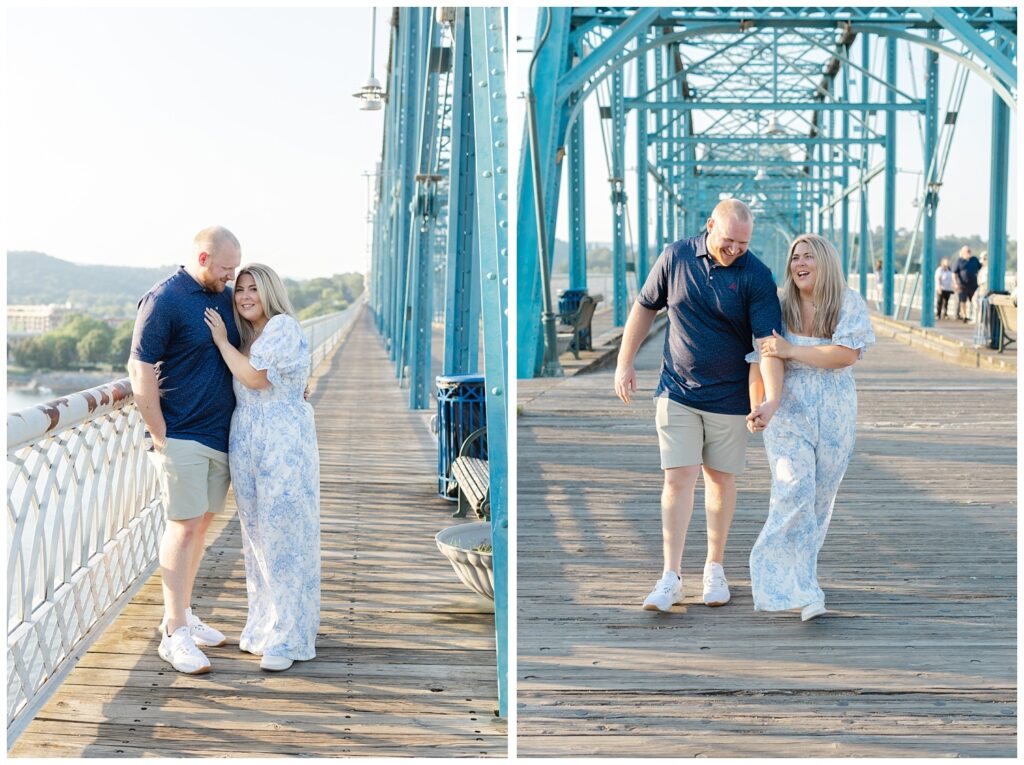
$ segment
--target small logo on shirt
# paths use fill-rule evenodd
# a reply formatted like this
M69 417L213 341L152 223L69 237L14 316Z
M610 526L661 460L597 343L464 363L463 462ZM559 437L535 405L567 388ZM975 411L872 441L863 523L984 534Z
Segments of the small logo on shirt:
M738 283L734 282L728 285L729 289L735 291L737 288L737 284Z

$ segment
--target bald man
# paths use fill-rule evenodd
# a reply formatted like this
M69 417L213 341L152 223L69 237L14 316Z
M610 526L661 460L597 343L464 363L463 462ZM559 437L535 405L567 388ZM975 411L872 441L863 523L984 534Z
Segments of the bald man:
M744 203L731 199L718 203L707 222L705 233L667 246L652 269L630 313L623 334L614 381L616 394L628 405L638 383L633 361L659 310L668 308L668 321L660 379L656 392L656 421L664 478L661 502L663 545L663 575L643 603L643 609L666 612L684 600L681 565L697 479L704 476L708 547L703 573L703 602L709 606L723 606L731 598L723 566L725 547L736 504L735 476L744 471L749 419L760 427L766 426L780 403L784 370L782 359L763 358L759 364L765 387L765 401L752 408L748 382L749 367L744 357L753 348L753 339L771 338L773 330L782 332L781 311L771 271L748 250L754 218Z
M134 397L152 442L150 455L160 479L166 522L159 550L164 606L159 655L181 673L196 674L210 672L210 662L199 646L222 646L226 636L198 619L190 607L193 586L203 552L205 534L214 514L223 511L229 483L228 434L235 404L231 373L213 342L203 311L213 307L226 323L231 344L238 346L241 340L234 320L230 284L242 258L238 239L223 226L201 230L194 238L190 260L171 276L154 286L140 301L133 336L129 365Z

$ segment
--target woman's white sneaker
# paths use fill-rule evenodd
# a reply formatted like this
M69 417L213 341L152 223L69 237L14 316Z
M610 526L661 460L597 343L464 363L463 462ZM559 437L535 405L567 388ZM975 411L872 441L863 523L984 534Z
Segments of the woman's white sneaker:
M673 571L666 571L650 593L644 601L643 606L644 610L654 610L668 613L674 605L682 603L684 599L681 578Z
M208 673L211 668L208 658L199 650L190 634L188 626L183 626L168 635L165 628L161 627L162 637L158 652L159 656L165 661L171 664L175 670L187 674L194 675Z
M801 621L808 621L827 613L824 603L824 600L809 604L801 609Z
M265 671L278 672L286 670L292 666L293 660L286 657L276 656L263 656L260 663L261 669Z

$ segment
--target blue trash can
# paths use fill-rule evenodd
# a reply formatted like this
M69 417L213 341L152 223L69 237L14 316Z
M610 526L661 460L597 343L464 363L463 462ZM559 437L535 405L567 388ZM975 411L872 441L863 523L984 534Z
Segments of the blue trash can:
M577 310L583 297L589 294L587 289L565 289L558 292L558 310L559 314L565 314ZM580 336L580 350L592 350L591 333L591 328L588 326L581 329ZM572 326L563 320L560 323L567 326Z
M458 491L451 479L451 465L459 455L460 448L465 439L476 430L486 426L486 392L483 374L440 376L436 377L437 391L438 464L438 495L455 502L458 498ZM486 439L479 439L471 447L470 456L487 459Z

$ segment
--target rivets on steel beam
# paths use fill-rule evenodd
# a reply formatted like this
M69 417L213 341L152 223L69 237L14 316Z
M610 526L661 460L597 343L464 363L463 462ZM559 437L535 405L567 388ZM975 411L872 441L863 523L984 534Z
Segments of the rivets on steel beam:
M495 31L499 28L497 24L493 23L492 23L488 25L488 29L492 31Z
M501 50L500 46L491 46L489 50L492 53L499 53L502 51Z
M501 200L507 200L508 196L506 192L499 192L497 196Z
M489 280L495 280L496 278L496 274L492 271L491 271L486 274L486 278Z
M492 68L489 73L493 76L497 76L501 74L501 70L497 68Z
M499 228L503 229L507 228L507 221L505 220L500 220L499 223Z
M481 79L483 80L478 81L478 87L485 88L488 86L487 80L485 79Z
M502 117L500 116L495 116L492 121L496 124L499 124L504 121Z
M486 170L482 172L482 176L486 178L488 178L492 177L492 175L491 171L487 170Z
M491 394L497 396L501 396L503 392L501 388L497 386L491 388Z
M500 165L496 167L496 172L499 174L503 174L506 172L506 168Z
M502 148L505 146L505 142L502 140L497 140L494 144L496 148Z

